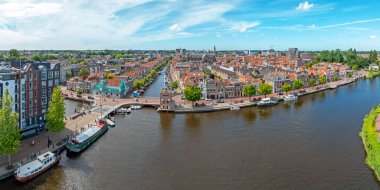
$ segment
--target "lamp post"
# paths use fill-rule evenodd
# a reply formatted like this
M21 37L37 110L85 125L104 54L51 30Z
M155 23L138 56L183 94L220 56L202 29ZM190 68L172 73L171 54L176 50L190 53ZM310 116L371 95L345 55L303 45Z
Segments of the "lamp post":
M102 98L103 100L102 90L104 89L100 88L99 89L101 96L100 103L101 113L100 117L102 117L103 113L102 115Z

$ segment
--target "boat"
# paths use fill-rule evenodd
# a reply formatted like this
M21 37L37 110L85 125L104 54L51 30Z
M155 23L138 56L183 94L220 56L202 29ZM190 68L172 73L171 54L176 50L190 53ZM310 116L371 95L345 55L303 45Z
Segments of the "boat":
M273 100L270 98L266 98L262 99L259 103L258 101L257 106L262 107L277 105L278 103L278 101Z
M288 95L284 97L284 101L294 101L298 99L298 96L295 94L292 94Z
M37 156L37 159L31 162L21 166L14 171L14 176L17 181L20 182L24 183L29 181L46 171L50 168L57 164L60 161L61 157L49 151Z
M77 153L80 152L89 146L95 141L108 130L108 126L109 126L106 119L102 118L101 117L95 125L93 124L88 127L88 129L81 133L77 135L73 138L66 144L66 148L71 152Z
M130 108L128 108L126 112L128 114L132 112L132 109Z
M112 120L108 119L106 119L107 124L111 127L115 127L116 125Z
M118 112L115 113L119 114L123 114L128 113L128 109L126 108L122 108L116 111Z
M232 107L229 109L232 111L236 111L240 110L240 107L236 106Z
M142 107L139 105L131 105L130 109L133 110L141 109Z

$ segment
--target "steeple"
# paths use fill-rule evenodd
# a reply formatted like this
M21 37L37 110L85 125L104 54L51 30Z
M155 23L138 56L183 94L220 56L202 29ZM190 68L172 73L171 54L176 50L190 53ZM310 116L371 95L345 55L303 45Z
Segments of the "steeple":
M216 54L216 46L214 44L214 54Z

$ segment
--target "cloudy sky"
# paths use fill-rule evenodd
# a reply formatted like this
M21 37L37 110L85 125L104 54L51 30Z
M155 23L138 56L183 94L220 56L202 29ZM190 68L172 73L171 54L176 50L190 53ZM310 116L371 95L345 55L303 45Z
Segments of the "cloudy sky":
M296 47L307 50L334 49L338 48L345 49L352 47L361 50L380 49L380 2L376 0L359 1L355 0L318 0L312 1L286 0L155 0L6 0L0 0L0 49L6 50L11 48L24 49L173 49L177 48L196 49L212 49L214 45L219 49L268 49L272 47L278 50L283 50L289 47Z

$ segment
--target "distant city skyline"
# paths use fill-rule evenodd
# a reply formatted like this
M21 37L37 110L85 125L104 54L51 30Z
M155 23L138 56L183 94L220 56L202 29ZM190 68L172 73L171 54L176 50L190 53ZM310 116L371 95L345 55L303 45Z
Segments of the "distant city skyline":
M380 3L375 0L370 0L363 2L351 0L337 1L317 0L313 1L293 0L254 1L250 0L218 1L194 0L190 1L180 0L111 0L107 1L95 0L80 0L76 1L58 0L43 1L39 0L0 0L0 50L7 50L12 48L19 49L76 49L80 50L93 49L114 49L173 50L179 48L202 50L213 50L214 44L218 50L246 50L273 49L283 51L293 47L306 51L356 48L361 51L365 51L373 49L380 50Z

